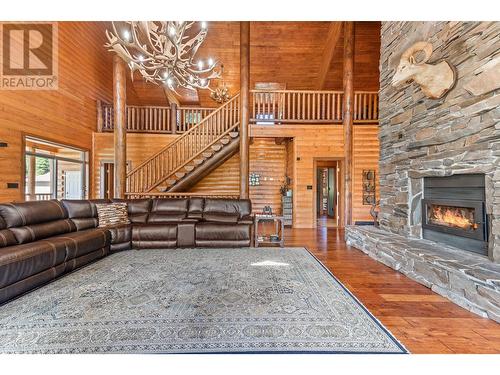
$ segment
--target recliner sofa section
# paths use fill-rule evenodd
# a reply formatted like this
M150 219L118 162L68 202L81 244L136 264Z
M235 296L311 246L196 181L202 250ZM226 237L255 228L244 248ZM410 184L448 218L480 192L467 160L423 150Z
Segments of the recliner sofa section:
M63 274L106 256L110 252L129 250L205 247L242 247L251 246L253 223L250 200L194 198L180 199L159 199L111 200L115 202L126 202L130 224L123 224L99 229L96 203L109 203L109 200L57 200L33 202L0 204L0 304L52 280Z
M69 219L66 211L60 202L52 201L0 204L0 270L0 303L12 298L90 262L108 255L110 242L110 231L92 226L84 226L77 230L77 226L73 220Z

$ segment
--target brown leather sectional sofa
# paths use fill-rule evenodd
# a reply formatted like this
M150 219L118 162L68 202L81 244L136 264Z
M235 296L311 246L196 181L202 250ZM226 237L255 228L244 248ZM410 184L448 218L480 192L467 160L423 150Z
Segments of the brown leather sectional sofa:
M191 248L196 247L245 247L251 245L253 225L250 200L223 199L187 198L185 199L157 199L113 200L127 202L130 224L103 228L98 228L98 221L95 203L111 202L103 200L57 200L33 202L0 204L0 304L23 293L50 281L61 275L105 256L111 252L133 249Z

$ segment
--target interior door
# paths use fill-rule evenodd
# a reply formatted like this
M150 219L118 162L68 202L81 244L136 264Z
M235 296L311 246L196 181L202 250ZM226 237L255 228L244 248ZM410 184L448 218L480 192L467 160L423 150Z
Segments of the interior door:
M83 199L83 192L82 175L81 171L66 171L65 176L64 195L65 199Z
M102 189L101 192L101 197L107 199L112 199L114 196L114 163L103 163L101 178Z
M336 184L335 180L336 176L336 172L335 168L328 168L328 216L333 217L335 216L335 200L336 188L335 190Z

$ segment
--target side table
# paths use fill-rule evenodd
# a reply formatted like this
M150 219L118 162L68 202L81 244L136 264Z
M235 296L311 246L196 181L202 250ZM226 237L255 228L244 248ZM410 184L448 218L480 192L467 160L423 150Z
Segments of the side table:
M284 217L275 215L268 215L256 214L255 217L254 233L255 237L255 247L264 246L277 246L284 247ZM259 222L274 222L275 234L267 235L259 233Z

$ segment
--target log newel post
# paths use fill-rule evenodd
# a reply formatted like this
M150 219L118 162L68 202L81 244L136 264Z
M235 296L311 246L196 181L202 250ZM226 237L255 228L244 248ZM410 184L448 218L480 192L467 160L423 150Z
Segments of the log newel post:
M343 77L343 90L344 94L343 103L343 119L344 141L344 225L352 225L352 204L353 178L352 174L353 158L353 113L354 92L353 88L354 52L354 22L345 22L344 27Z
M176 134L177 132L177 104L174 102L173 101L170 105L170 123L172 134Z
M240 192L240 198L247 199L249 198L249 99L250 61L250 22L240 22L240 104L241 108L240 113Z
M113 92L114 114L114 173L115 184L114 198L124 198L126 190L126 109L126 64L117 54L113 58Z

